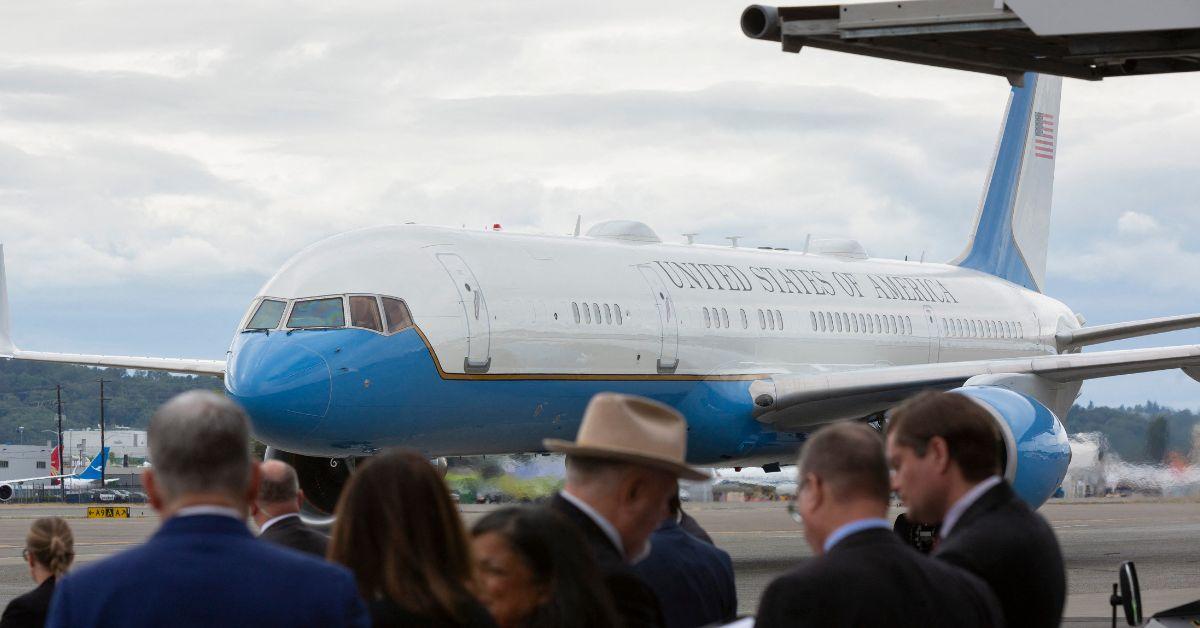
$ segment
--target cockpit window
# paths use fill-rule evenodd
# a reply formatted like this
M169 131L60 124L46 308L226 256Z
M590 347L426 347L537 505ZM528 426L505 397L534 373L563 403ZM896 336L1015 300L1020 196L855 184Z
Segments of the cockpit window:
M340 327L345 326L345 318L342 297L337 297L297 301L293 306L287 325L290 328L321 327L319 328Z
M278 325L286 305L285 301L271 300L268 299L261 302L253 316L245 328L248 330L262 330L275 329Z
M382 332L382 324L375 296L351 296L349 298L352 326Z
M413 325L412 317L405 303L401 300L389 297L382 297L384 312L386 316L388 333L394 333L404 329Z

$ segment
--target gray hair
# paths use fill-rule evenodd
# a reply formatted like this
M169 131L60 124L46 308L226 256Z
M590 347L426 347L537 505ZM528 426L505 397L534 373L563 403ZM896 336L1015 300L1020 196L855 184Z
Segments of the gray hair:
M234 401L210 391L194 390L176 396L161 406L151 418L147 437L154 475L167 500L173 500L194 493L221 493L243 500L252 476L252 459L249 446L250 436L246 414Z
M890 493L890 481L882 438L876 431L862 424L838 423L821 429L804 443L797 465L798 482L802 483L809 474L815 475L828 485L834 500L843 501L852 498L865 498L887 503Z
M285 462L278 460L270 460L261 465L259 489L257 500L259 504L268 504L291 503L297 499L299 492L299 483L297 474L294 468Z

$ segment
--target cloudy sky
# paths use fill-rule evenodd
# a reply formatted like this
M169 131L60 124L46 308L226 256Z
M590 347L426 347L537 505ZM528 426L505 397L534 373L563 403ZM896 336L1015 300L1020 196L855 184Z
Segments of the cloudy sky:
M664 236L698 230L701 241L721 243L726 235L746 235L746 244L802 247L805 235L857 237L875 256L950 258L960 251L974 215L1009 86L998 78L806 50L797 56L741 35L737 20L746 3L723 1L570 3L539 1L467 4L392 2L291 3L237 2L4 3L0 8L0 239L5 247L15 340L26 349L220 358L253 293L287 257L310 242L352 227L412 221L479 228L497 221L510 230L566 233L580 213L586 223L615 218L643 219ZM1200 277L1200 177L1200 74L1065 83L1047 290L1096 323L1197 311ZM1151 400L1200 409L1200 384L1172 372L1099 381L1084 387L1084 399L1110 404ZM1181 332L1117 346L1200 342L1200 332Z

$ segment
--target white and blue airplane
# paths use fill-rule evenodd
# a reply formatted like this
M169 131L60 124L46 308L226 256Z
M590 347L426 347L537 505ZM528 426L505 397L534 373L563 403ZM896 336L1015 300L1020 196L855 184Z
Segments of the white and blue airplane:
M99 454L92 459L85 468L72 474L54 475L38 477L13 479L0 482L0 502L6 502L12 499L17 488L25 484L42 483L59 479L67 490L83 490L100 484L103 470L108 458L110 448L104 447ZM104 480L104 484L116 483L119 478L108 478Z
M617 391L651 397L679 409L689 420L688 460L698 465L776 467L791 460L809 432L832 421L881 419L886 411L920 389L957 390L989 408L1001 427L1007 445L1006 475L1029 503L1040 506L1060 483L1071 456L1062 418L1086 379L1175 368L1200 377L1200 345L1081 353L1085 345L1200 326L1200 314L1088 327L1071 308L1043 293L1062 79L1031 74L1012 92L973 233L960 257L948 264L871 258L851 240L814 241L803 251L665 243L645 224L626 220L598 224L583 236L547 236L408 225L362 229L327 238L297 253L263 286L240 323L224 361L40 353L16 349L10 337L6 292L0 294L0 355L23 359L223 376L227 393L246 408L257 438L297 466L313 509L329 512L355 460L391 446L415 447L430 456L542 451L543 437L573 437L588 399L599 391Z

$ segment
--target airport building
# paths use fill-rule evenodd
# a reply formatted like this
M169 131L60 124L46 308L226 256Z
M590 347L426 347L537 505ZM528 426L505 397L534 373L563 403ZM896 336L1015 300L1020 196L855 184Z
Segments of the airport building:
M104 439L106 447L110 447L109 466L122 466L127 455L131 465L139 465L148 457L147 434L145 430L139 430L120 427L105 430ZM100 429L86 429L84 430L64 430L63 435L68 469L85 463L100 451Z
M50 462L53 446L33 445L1 445L0 450L0 482L12 479L35 477L51 475Z

